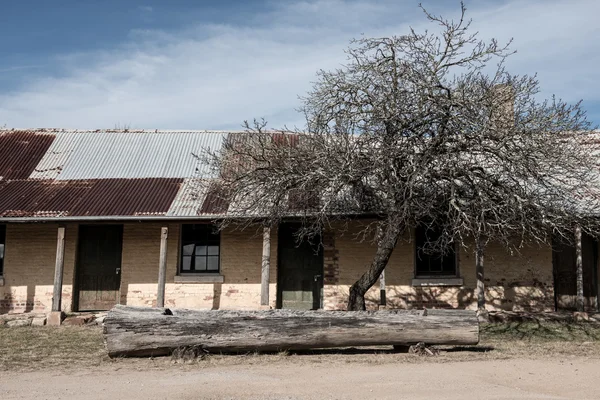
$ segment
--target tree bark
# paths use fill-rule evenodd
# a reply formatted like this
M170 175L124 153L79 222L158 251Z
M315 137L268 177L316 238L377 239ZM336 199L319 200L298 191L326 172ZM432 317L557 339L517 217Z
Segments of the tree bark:
M377 250L374 258L369 268L350 288L347 309L349 311L355 311L366 310L365 295L368 290L376 283L387 264L400 237L404 229L403 225L396 223L393 221L387 221L379 227L377 246Z
M476 267L477 289L477 305L479 310L485 310L485 294L484 271L484 244L481 237L476 237Z
M164 309L121 306L117 306L108 313L104 323L104 333L109 356L146 356L167 355L178 349L189 349L202 352L225 352L274 351L352 346L395 345L407 345L423 342L427 344L471 345L479 342L479 323L475 312L466 310L410 310L363 312L272 310L256 311L225 311Z
M386 306L387 303L386 294L385 271L385 269L381 272L379 281L380 283L380 301L379 305L382 306Z
M583 271L582 248L582 233L580 225L576 225L575 230L575 237L576 259L576 288L577 292L576 303L577 309L579 312L583 312L585 307L584 304L583 277Z

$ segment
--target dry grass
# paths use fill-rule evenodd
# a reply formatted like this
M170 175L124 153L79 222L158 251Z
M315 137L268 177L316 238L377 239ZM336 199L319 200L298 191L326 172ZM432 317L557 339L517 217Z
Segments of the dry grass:
M439 346L440 353L436 358L394 353L389 346L366 348L333 349L265 354L218 355L213 354L199 358L181 357L165 357L154 359L123 359L111 360L106 355L100 327L32 327L14 328L0 327L0 370L20 371L53 368L64 370L89 367L106 366L117 369L121 368L145 370L151 368L207 368L226 365L258 365L265 364L298 365L327 363L332 364L373 364L447 362L520 358L582 357L600 359L600 325L589 323L535 322L482 324L481 329L481 343L477 346Z
M16 328L0 327L0 370L14 369L19 370L29 370L54 367L73 366L96 366L108 359L104 348L101 329L97 327L65 327L56 328L48 327L20 327Z

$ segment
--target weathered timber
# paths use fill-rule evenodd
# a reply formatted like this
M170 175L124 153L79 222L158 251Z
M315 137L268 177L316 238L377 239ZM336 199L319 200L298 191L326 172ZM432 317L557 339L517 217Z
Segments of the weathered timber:
M479 342L479 326L476 311L458 310L427 310L353 311L308 311L286 310L244 311L197 310L131 307L118 305L109 312L104 322L104 333L109 356L148 356L167 355L178 349L188 347L200 348L207 352L224 353L252 351L272 351L353 346L390 345L409 345L422 342L428 345L444 344L453 345L473 345Z
M270 231L270 227L264 227L263 234L262 266L261 271L261 306L269 306L269 288L270 266L270 251L271 246Z
M62 226L58 228L57 239L57 246L55 266L55 271L53 288L52 309L50 309L54 312L61 312L62 289L63 281L64 259L65 227Z
M576 259L576 285L577 295L576 297L577 311L581 312L585 312L585 304L583 284L583 263L582 240L582 231L580 225L575 225L575 237Z
M157 300L157 307L164 307L165 297L166 278L167 256L167 251L168 227L161 227L161 238L159 258L159 273L158 277Z

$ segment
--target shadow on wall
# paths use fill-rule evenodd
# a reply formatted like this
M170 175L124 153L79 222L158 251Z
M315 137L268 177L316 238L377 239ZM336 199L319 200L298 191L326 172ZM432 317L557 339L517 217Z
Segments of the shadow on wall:
M476 308L477 299L474 289L462 287L441 287L389 287L386 291L386 299L387 307L397 309L420 309L425 308L454 309ZM521 283L516 282L509 286L494 286L486 288L486 308L493 310L516 311L530 311L534 312L549 311L554 310L554 300L552 288L547 288L543 285L532 285L531 282ZM379 291L369 291L365 297L368 309L377 309L380 302ZM346 292L339 301L346 304L348 299L348 295Z
M0 314L15 313L25 313L30 312L41 313L49 311L52 305L52 282L47 285L20 285L0 287L0 293L4 292L0 298ZM63 293L62 298L62 303L70 306L71 298L70 293Z
M388 308L405 309L440 308L446 309L459 308L466 308L472 305L476 300L473 289L450 287L405 287L401 289L395 287L391 287L386 290L386 304ZM369 292L365 298L368 309L376 309L380 303L379 292ZM347 295L345 300L347 302Z

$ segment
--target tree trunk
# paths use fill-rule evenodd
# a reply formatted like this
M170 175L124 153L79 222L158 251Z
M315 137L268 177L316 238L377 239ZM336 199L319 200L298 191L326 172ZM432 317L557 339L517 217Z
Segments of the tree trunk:
M376 283L387 264L391 256L399 238L404 229L402 225L393 221L387 221L378 228L377 252L368 270L361 276L359 280L350 287L347 311L355 311L366 310L365 298L364 297L367 291Z
M583 270L582 247L582 233L580 225L576 225L575 230L575 237L576 259L576 286L577 294L576 301L577 311L582 312L584 311L584 302L583 279Z
M480 237L476 237L476 267L477 289L477 305L479 310L485 310L485 294L484 271L484 249L485 245Z
M410 310L363 312L275 310L253 311L179 310L117 306L108 313L104 323L104 333L109 356L144 356L167 355L176 350L188 350L200 353L213 352L279 351L293 349L305 349L356 346L391 345L407 345L423 342L427 344L471 345L479 342L479 326L476 312L466 310Z

